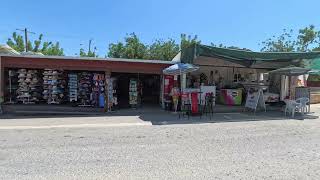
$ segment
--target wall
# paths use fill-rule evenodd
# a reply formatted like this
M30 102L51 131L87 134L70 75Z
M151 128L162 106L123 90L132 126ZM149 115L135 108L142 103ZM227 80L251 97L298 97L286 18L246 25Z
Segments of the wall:
M10 68L29 68L42 69L49 68L53 69L74 70L79 70L102 71L118 72L135 73L158 74L162 74L162 70L171 64L150 63L136 62L132 61L132 62L117 61L99 60L67 59L43 58L21 57L7 57L3 56L2 59L3 67Z

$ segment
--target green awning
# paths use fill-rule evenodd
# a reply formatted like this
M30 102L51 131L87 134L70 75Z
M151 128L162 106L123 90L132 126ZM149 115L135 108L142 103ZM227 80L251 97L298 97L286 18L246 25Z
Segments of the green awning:
M182 50L181 61L185 63L193 63L196 58L200 56L217 58L242 65L246 67L253 67L268 68L275 69L288 66L289 65L300 66L304 67L306 63L307 64L314 64L317 60L316 64L320 69L320 52L261 52L257 52L242 50L215 47L203 45L195 45L188 48Z

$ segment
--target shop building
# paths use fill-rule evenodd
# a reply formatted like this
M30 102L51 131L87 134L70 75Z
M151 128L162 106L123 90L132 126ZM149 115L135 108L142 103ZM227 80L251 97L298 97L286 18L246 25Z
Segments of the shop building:
M0 55L0 100L5 107L16 107L20 104L25 109L31 107L49 109L53 107L73 108L82 111L92 110L105 111L132 107L155 106L173 110L172 105L173 93L171 89L178 88L181 96L180 104L182 104L182 94L196 92L200 95L196 103L206 107L206 94L213 94L214 98L213 107L217 104L228 105L227 109L231 110L230 106L242 106L246 103L247 95L250 89L262 89L266 103L276 103L282 101L295 91L287 88L301 86L311 88L311 101L315 103L320 102L320 87L317 78L318 74L308 77L304 76L299 79L289 79L283 76L268 74L273 70L290 66L307 67L312 69L315 64L319 64L320 52L294 53L266 53L229 49L200 45L196 45L183 50L171 61L145 60L109 58L98 58L36 55L6 54ZM199 67L199 70L190 73L172 76L163 74L164 69L179 62L192 64Z
M160 105L162 101L162 70L167 67L173 64L173 62L168 61L107 58L98 58L78 57L56 56L28 55L0 55L1 72L0 75L0 91L1 101L5 105L10 106L19 104L27 106L38 105L46 105L46 108L57 106L74 107L90 107L106 111L118 108L136 107L147 105Z
M315 83L308 83L308 76L296 77L289 80L288 77L269 74L270 71L281 68L292 66L314 69L313 65L320 61L320 52L297 52L289 53L263 52L256 52L241 50L214 47L203 45L195 45L183 50L180 54L176 56L174 60L179 62L193 64L199 67L199 70L194 72L183 75L181 79L182 88L184 92L197 91L201 92L202 96L202 102L205 102L204 89L211 89L215 95L215 103L230 106L240 106L245 104L249 89L262 89L266 103L274 103L282 101L290 96L294 89L290 91L288 88L289 86L295 88L299 86L308 87L311 91L311 99L315 99L319 93L318 87L314 87Z

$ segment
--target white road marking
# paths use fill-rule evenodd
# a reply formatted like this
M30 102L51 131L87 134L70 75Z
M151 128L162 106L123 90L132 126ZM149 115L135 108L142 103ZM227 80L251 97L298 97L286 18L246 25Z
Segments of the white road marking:
M152 126L152 123L150 122L145 122L143 123L125 123L107 124L75 124L59 125L55 125L37 126L27 126L29 125L23 126L0 126L0 130L4 130L23 129L41 129L60 128L89 128L109 127L113 127L132 126Z

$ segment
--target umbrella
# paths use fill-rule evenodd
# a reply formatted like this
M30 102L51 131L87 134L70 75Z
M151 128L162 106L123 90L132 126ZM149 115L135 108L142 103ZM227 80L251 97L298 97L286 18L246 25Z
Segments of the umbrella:
M184 73L187 73L195 71L199 69L199 67L197 66L191 65L193 64L182 63L179 63L172 65L169 67L163 70L163 73L169 75L180 75Z
M167 68L163 70L163 73L169 75L179 75L181 76L183 74L195 71L199 69L199 67L197 66L191 65L193 64L182 63L179 63L172 65ZM175 111L177 111L177 105L175 105L176 107L175 106ZM181 85L182 88L182 81L180 81ZM181 105L182 107L182 104Z
M269 73L280 75L284 75L289 77L289 97L291 97L291 77L294 76L298 76L306 74L309 74L311 71L311 69L299 67L285 67L287 68L282 68L271 71Z
M285 67L287 68L282 68L271 71L269 73L281 75L292 76L297 76L307 74L311 71L311 69L298 67Z

